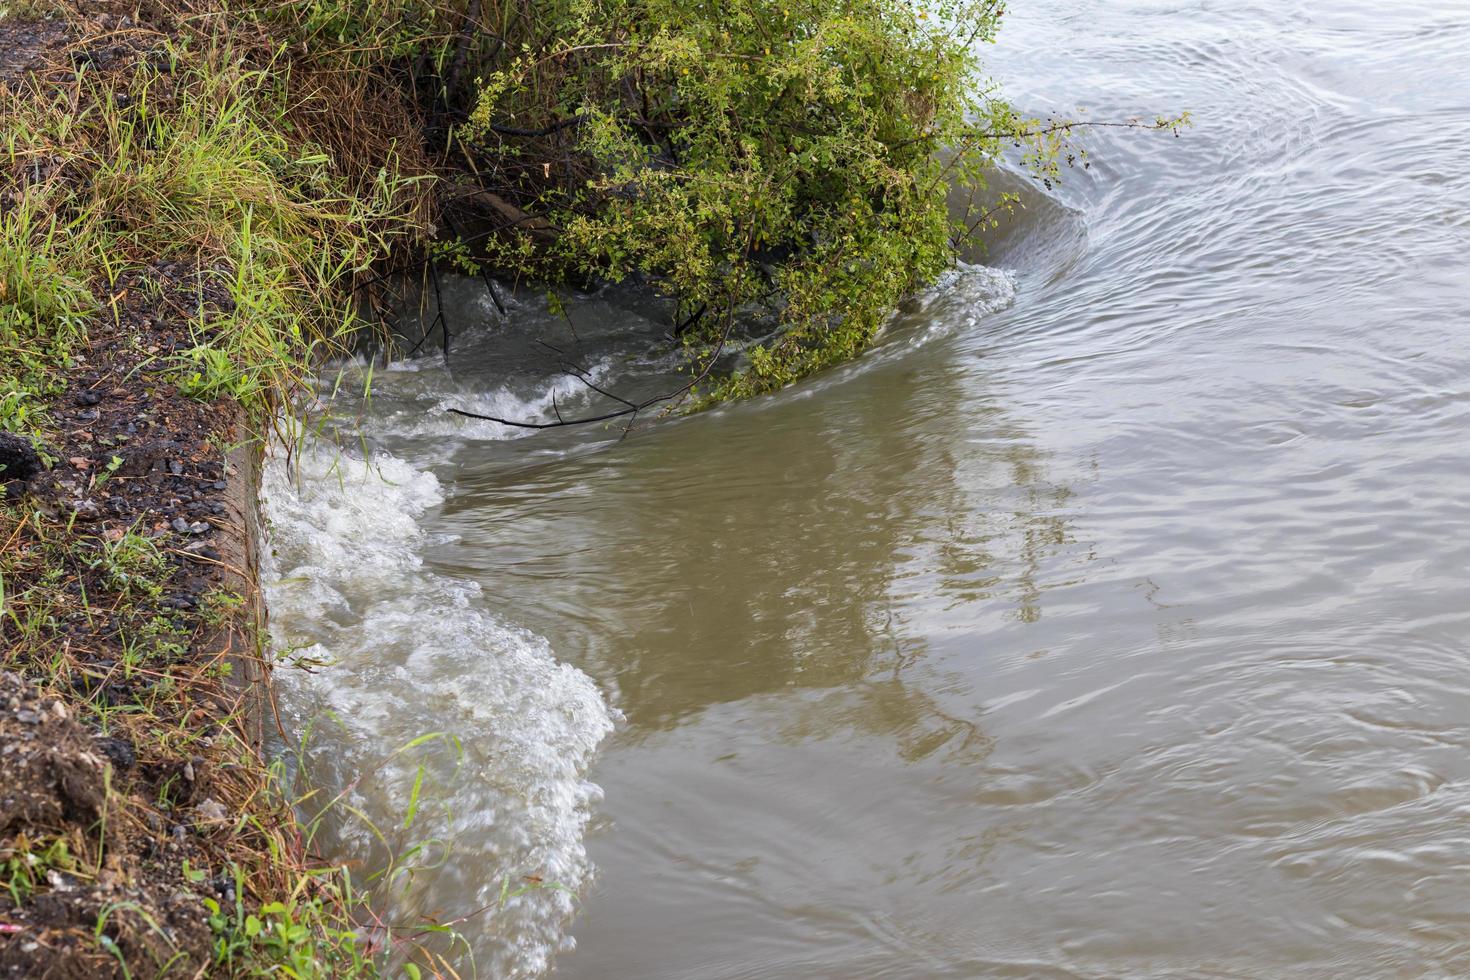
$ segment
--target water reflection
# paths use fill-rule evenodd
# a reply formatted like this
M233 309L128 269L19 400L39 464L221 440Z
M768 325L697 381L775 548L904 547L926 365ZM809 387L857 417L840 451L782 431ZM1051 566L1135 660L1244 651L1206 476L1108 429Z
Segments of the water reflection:
M581 948L556 962L567 977L1460 976L1470 970L1470 726L1467 475L1470 173L1465 166L1470 21L1438 4L1127 3L1012 3L997 59L1010 90L1039 111L1086 100L1097 114L1190 107L1200 126L1179 142L1095 135L1092 169L1026 213L990 258L1016 267L1015 280L973 269L917 303L869 357L774 398L648 429L624 443L613 430L522 440L438 412L452 398L544 411L545 372L476 344L534 338L548 324L527 308L466 341L472 356L386 378L364 420L374 436L439 475L446 503L424 517L429 572L480 586L473 603L547 638L535 661L577 664L626 715L590 772L608 794L586 845L599 873L573 928ZM461 630L439 643L452 658L431 673L473 680L500 661L492 646ZM420 677L379 676L391 699L362 684L363 716L387 699L432 713L440 698ZM517 751L513 713L464 721L511 771ZM579 334L614 338L637 312L593 297ZM443 891L494 875L505 859L490 853L456 863ZM555 764L568 713L549 706L537 761ZM395 635L411 651L440 609L433 601ZM648 366L608 348L609 375Z
M829 379L821 413L801 396L657 427L626 443L577 460L512 470L477 463L475 446L466 447L441 526L459 538L432 553L441 571L477 579L493 600L551 638L557 649L615 690L630 732L671 727L708 706L790 687L825 688L848 684L914 660L925 650L925 634L908 628L912 605L942 599L951 609L986 601L1025 621L1041 616L1043 589L1035 574L1042 557L1067 544L1067 488L1046 479L1046 460L981 379L958 369L917 374L897 364L880 366L853 392L841 377ZM916 328L900 325L890 344L916 343Z

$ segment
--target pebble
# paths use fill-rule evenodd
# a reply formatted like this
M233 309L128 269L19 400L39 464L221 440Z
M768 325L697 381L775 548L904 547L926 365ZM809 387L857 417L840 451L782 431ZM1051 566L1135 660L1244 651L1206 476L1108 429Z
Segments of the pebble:
M212 798L208 798L195 807L195 811L202 820L213 822L228 820L229 813L222 804Z
M21 722L27 724L37 724L40 720L40 716L36 711L29 709L20 709L16 711L16 718Z
M175 476L182 476L184 469L183 463L176 459L168 461L168 470Z
M99 404L103 397L95 391L84 391L77 395L75 400L78 405L85 406L93 406Z
M125 771L132 769L136 762L136 751L130 743L122 739L114 737L98 739L99 748L117 768Z
M181 534L190 532L190 526L188 522L182 518L174 518L171 522L172 529Z

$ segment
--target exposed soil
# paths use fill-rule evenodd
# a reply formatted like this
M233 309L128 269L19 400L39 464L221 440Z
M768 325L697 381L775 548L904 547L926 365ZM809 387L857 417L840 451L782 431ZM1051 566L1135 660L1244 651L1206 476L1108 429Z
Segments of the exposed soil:
M12 848L19 834L34 843L66 842L68 855L97 854L101 863L75 857L55 867L38 866L33 891L17 907L11 894L0 898L6 940L0 944L0 975L23 977L93 977L119 975L119 956L132 964L132 976L156 976L171 960L178 966L206 964L212 935L202 915L201 897L176 881L184 860L204 858L198 842L183 824L175 824L183 832L172 835L131 825L137 811L130 807L109 812L108 782L141 789L133 747L124 739L106 738L78 722L63 698L41 694L33 684L8 671L0 680L0 826ZM99 927L118 953L110 954L97 940Z
M180 352L196 345L189 326L200 310L228 308L212 270L161 262L119 276L90 328L86 345L50 399L44 447L37 455L24 439L0 438L0 545L5 609L0 628L0 872L0 977L194 976L207 971L214 955L204 899L233 909L237 889L227 867L259 868L267 839L290 820L262 802L258 748L262 667L256 648L249 433L238 405L226 398L206 404L179 393ZM80 57L125 62L140 52L129 43L68 41L61 25L0 22L0 84L29 71L66 74Z
M68 44L69 33L62 23L52 20L31 21L12 18L0 18L0 51L5 54L0 60L0 85L8 85L21 80L29 73L54 60L54 56Z
M13 602L48 589L70 599L26 661L15 654L23 642L14 620L0 626L10 672L0 679L0 848L17 853L17 841L72 840L71 852L101 857L101 865L48 875L26 902L0 892L0 969L16 976L122 976L120 957L134 976L152 976L174 957L174 970L186 976L209 962L212 936L204 921L204 896L232 905L234 884L216 873L250 843L231 827L252 779L240 753L258 738L258 691L230 678L258 674L259 661L250 645L253 571L237 564L251 555L239 501L254 493L227 463L228 451L245 437L239 410L230 402L206 404L181 396L169 377L173 352L189 346L183 302L199 302L200 274L179 266L163 265L121 278L106 317L91 328L88 348L50 409L55 433L45 448L55 464L3 484L12 506L0 515L0 532L11 566L5 586ZM100 557L130 534L157 549L142 592L119 585L117 569ZM139 723L188 731L194 742L168 753L157 738L131 738L130 727ZM118 811L103 821L104 771ZM95 941L99 921L119 952L111 957ZM105 733L97 717L109 707L120 714ZM211 880L192 880L188 867L211 870Z

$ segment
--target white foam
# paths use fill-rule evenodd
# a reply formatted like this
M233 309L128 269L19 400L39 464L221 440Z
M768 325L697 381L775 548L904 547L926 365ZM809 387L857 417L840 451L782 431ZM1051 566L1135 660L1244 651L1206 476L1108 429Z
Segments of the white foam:
M517 421L538 422L554 421L558 411L570 417L582 412L595 395L587 383L602 386L614 367L610 358L601 358L588 365L584 380L569 373L531 380L517 386L501 383L481 391L458 379L433 357L392 364L374 379L371 408L358 421L361 432L370 436L389 436L412 440L451 438L455 439L497 441L525 438L537 430L455 415L450 408ZM343 366L353 372L352 382L342 384L342 392L351 400L359 397L358 384L366 366L354 362Z
M400 434L425 435L456 435L468 438L495 440L523 438L538 431L482 419L473 419L451 413L450 408L517 421L538 422L554 421L557 412L566 410L570 401L583 398L589 390L582 378L566 373L539 385L537 393L524 398L503 385L483 394L451 393L440 398L431 411L405 428L396 428ZM603 359L590 365L585 376L588 382L601 386L611 371L611 360Z
M377 911L390 922L431 915L443 921L494 905L457 927L471 941L477 970L492 976L536 976L548 970L554 953L570 944L564 933L575 906L571 893L583 888L592 872L583 845L584 829L600 790L584 776L598 744L613 729L610 713L594 683L580 671L556 661L547 641L488 612L476 584L440 576L424 566L421 517L443 499L437 479L389 455L377 455L369 462L308 437L296 450L294 475L279 451L265 462L263 494L271 545L264 576L275 644L296 656L332 664L310 672L278 668L275 681L284 720L293 737L312 729L306 752L308 777L329 796L345 789L347 804L369 816L398 852L430 836L449 841L451 856L440 868L400 881ZM342 811L328 821L324 846L339 858L381 865L388 853L367 825ZM426 799L411 828L402 829L419 764L427 765ZM458 762L445 741L392 755L420 735L443 731L460 739L464 752ZM518 891L525 875L553 884L499 904L503 881Z
M918 315L926 323L925 338L938 334L951 334L975 327L984 318L1009 307L1014 303L1017 287L1014 274L1009 271L960 261L928 288L915 295L904 305L904 314L910 318Z

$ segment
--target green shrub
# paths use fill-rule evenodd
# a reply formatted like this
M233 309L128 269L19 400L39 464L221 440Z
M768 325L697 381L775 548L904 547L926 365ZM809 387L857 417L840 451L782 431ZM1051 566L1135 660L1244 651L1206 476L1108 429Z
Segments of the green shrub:
M902 295L932 280L953 261L956 240L968 234L945 205L952 183L977 187L1004 144L1026 128L983 77L976 49L993 37L1001 12L999 0L949 0L934 4L896 0L612 0L600 3L567 1L487 10L486 21L507 25L504 53L483 79L470 121L458 134L484 164L483 179L541 221L512 228L493 241L489 256L499 267L552 282L648 276L677 299L681 318L696 319L687 336L698 358L718 349L736 310L765 317L778 330L750 352L747 370L716 383L709 397L741 396L775 388L865 348Z

